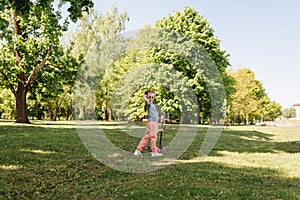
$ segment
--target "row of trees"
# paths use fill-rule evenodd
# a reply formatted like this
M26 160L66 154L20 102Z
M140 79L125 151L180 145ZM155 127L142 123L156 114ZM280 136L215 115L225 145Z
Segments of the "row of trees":
M178 12L158 21L153 28L148 26L134 33L135 37L126 37L120 33L125 30L125 25L128 17L126 12L120 13L114 5L110 12L104 15L90 8L94 5L89 1L70 1L69 16L63 23L60 8L66 1L60 1L58 9L54 6L52 1L33 1L27 0L22 2L16 1L7 1L0 5L0 23L1 27L0 38L0 79L2 88L0 92L0 118L16 118L16 122L29 123L29 116L40 119L47 117L51 120L61 119L70 119L73 113L78 119L90 119L95 116L99 119L110 120L126 117L133 118L145 116L141 96L146 89L155 89L157 93L157 103L161 112L165 111L173 119L187 123L192 122L203 123L227 118L234 122L246 122L254 120L272 120L281 114L281 106L270 100L264 90L261 82L254 79L254 73L247 69L241 69L234 72L227 70L230 65L228 61L229 54L220 48L220 43L208 21L196 11L190 7L186 7L183 12ZM77 30L71 34L67 41L62 39L63 34L68 28L68 19L75 21L80 18L80 22Z

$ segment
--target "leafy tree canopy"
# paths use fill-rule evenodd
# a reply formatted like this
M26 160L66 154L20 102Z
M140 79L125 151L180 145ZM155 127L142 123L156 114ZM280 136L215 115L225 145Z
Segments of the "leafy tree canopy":
M63 73L59 76L58 74L69 70L74 71L74 67L78 64L74 59L70 57L70 53L61 46L60 39L63 32L67 30L68 26L68 18L75 22L78 18L82 16L82 12L93 6L92 0L62 0L58 1L58 10L55 8L53 0L38 0L34 1L26 0L5 0L0 3L0 73L1 85L10 88L14 95L16 100L16 114L17 122L28 123L26 96L33 83L43 79L49 85L54 80L65 78ZM68 17L61 24L62 15L60 8L69 2L68 13ZM38 74L44 77L38 78Z
M242 122L247 123L248 121L259 120L267 120L265 119L273 120L281 114L281 106L275 102L272 102L267 95L261 81L255 79L255 73L248 68L242 68L234 72L229 72L236 81L236 91L233 96L232 104L231 104L229 113L232 120L236 122Z
M232 87L232 78L225 73L225 69L229 66L228 53L220 48L220 40L215 36L214 31L209 22L195 10L190 7L186 7L182 13L178 11L174 14L160 20L156 23L155 27L160 28L185 35L185 37L190 39L199 44L206 51L191 53L190 57L199 58L195 60L201 61L203 62L193 63L188 62L185 58L180 55L175 56L170 52L167 53L160 49L157 49L157 52L154 57L155 61L174 65L175 69L183 73L189 80L192 85L197 96L199 108L198 109L198 123L202 122L204 117L205 119L212 117L216 119L220 118L220 116L216 116L210 112L217 109L211 109L211 98L213 98L214 102L219 101L217 106L212 106L221 109L225 99L219 91L219 95L213 95L218 93L217 92L213 94L212 89L222 91L220 85L225 86L227 102L230 102L230 96L234 90ZM212 73L212 69L217 66L218 73ZM210 59L204 59L200 57L204 55L208 55ZM193 66L201 66L201 71L195 69ZM218 81L216 77L220 78ZM214 85L214 87L210 86Z
M297 117L296 116L296 109L294 108L286 108L284 109L283 110L283 117L288 119L291 118Z

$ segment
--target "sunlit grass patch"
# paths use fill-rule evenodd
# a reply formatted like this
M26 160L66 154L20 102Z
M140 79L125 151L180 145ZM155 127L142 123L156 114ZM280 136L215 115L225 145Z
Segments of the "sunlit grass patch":
M52 151L48 151L37 149L38 150L30 149L20 149L21 152L28 152L40 154L54 154L58 152Z
M241 139L249 140L256 141L268 141L266 139L255 136L249 137L244 136L240 136Z
M0 126L5 126L17 128L15 127L34 127L51 128L57 128L55 129L64 128L72 128L73 130L75 123L75 121L49 121L35 120L31 120L29 124L23 124L15 123L15 121L11 120L2 120L1 118L0 122Z
M281 142L288 141L288 142L295 141L300 141L300 121L285 121L281 122L277 122L278 126L235 126L229 127L225 130L234 131L241 131L239 132L246 131L254 131L267 134L269 135L267 135L269 139L277 142ZM253 139L257 139L259 140L260 138L251 137L250 135L243 135L244 137L248 137L249 140ZM289 125L287 127L286 123L287 124Z
M0 165L0 170L16 170L22 168L22 166L18 165Z
M283 152L273 153L241 153L235 152L221 151L216 154L220 156L210 156L198 157L188 160L178 160L173 163L186 163L209 162L213 162L227 165L231 167L237 167L241 168L245 167L250 168L252 167L257 168L266 168L280 172L281 176L286 177L295 177L300 178L300 153L291 154Z

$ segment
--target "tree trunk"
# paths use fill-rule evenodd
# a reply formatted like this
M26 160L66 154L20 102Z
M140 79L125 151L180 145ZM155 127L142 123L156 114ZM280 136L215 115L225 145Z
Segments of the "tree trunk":
M53 117L53 121L57 121L58 114L59 108L55 108L54 111Z
M51 108L48 104L47 106L47 110L48 114L48 117L49 115L48 120L53 121L53 114L51 110Z
M197 99L197 112L196 110L197 114L197 124L200 124L201 123L200 112L200 101L199 97L195 98Z
M104 113L105 115L105 119L104 117L105 121L108 121L108 111L106 106Z
M38 120L42 120L43 118L43 112L39 110L37 114L37 118Z
M30 123L27 113L27 105L26 98L28 90L22 83L19 83L18 86L18 88L15 95L16 103L16 122L19 123Z
M211 125L212 123L212 119L210 115L208 118L208 124Z
M111 120L111 111L110 113L111 110L109 104L109 102L107 102L105 106L105 120L107 121Z
M109 117L109 121L112 121L113 119L113 113L112 115L113 112L111 108L110 107Z
M182 112L182 123L185 124L190 124L191 122L190 118L189 117L188 113L185 107L183 105Z
M21 73L17 75L18 79L22 81L18 83L18 87L16 91L15 90L11 84L10 87L15 96L16 102L16 122L19 123L30 123L27 113L27 107L26 98L28 90L28 88L25 84L24 86L25 78L24 73ZM16 35L21 35L22 33L20 27L20 22L18 19L16 10L13 11L14 17L14 30ZM18 49L16 49L16 65L19 66L22 59L22 57Z
M69 120L69 117L72 113L72 107L68 107L68 105L65 112L65 116L66 120Z

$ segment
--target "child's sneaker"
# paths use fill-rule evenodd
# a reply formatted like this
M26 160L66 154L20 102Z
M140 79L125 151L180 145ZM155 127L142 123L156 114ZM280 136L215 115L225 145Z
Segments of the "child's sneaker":
M163 156L163 154L156 152L152 152L151 155L151 157L156 157Z
M134 150L136 151L132 154L135 156L142 156L142 155L141 151L137 150Z

